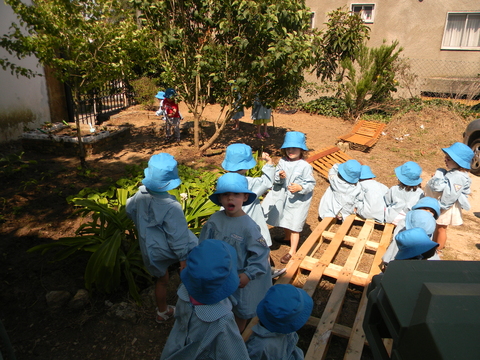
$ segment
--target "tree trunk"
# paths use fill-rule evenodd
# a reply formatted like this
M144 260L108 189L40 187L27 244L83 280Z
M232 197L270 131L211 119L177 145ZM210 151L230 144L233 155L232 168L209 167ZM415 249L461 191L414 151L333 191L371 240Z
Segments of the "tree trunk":
M82 139L80 125L79 113L78 109L78 105L80 102L80 98L78 89L75 86L74 91L74 111L75 121L77 129L77 133L78 145L79 155L81 167L83 169L87 168L86 167L86 158L85 151Z

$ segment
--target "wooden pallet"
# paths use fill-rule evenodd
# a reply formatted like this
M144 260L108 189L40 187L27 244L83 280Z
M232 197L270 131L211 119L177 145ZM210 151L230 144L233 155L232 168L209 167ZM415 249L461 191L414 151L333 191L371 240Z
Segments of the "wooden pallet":
M296 253L288 264L286 273L277 280L276 284L299 283L298 279L308 273L307 279L302 280L304 290L312 297L316 290L320 291L318 285L324 277L334 278L336 281L325 308L320 318L311 316L306 325L317 327L305 356L305 360L317 360L324 359L327 354L328 346L333 335L348 339L348 343L343 360L349 360L360 359L366 341L362 326L367 300L366 291L373 275L380 273L381 259L392 237L394 225L390 224L380 225L371 220L362 220L350 214L340 226L336 225L336 218L326 218L322 220ZM354 323L351 328L337 323L340 315L349 284L363 287L363 293L356 314ZM343 266L334 264L335 258L340 251L349 251L347 259ZM256 317L250 323L243 334L245 341L251 334L251 328L259 321ZM370 254L371 262L366 265L362 260L366 250ZM357 236L348 235L353 227L360 229ZM319 258L314 256L320 248L328 244ZM362 261L362 268L369 267L368 272L360 271L358 267ZM331 231L334 226L338 227L335 231ZM371 236L375 231L376 239Z
M339 137L340 140L350 143L350 148L363 151L368 150L375 145L379 138L386 124L362 120L353 127L351 132L345 135Z
M320 173L325 179L328 179L328 173L332 166L336 163L343 163L347 161L353 159L347 155L336 146L330 146L313 153L306 161L310 163L314 169Z

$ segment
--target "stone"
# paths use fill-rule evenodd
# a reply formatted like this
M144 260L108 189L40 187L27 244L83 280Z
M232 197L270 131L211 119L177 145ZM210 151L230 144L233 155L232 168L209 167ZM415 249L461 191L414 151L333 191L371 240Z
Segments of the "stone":
M75 310L79 310L84 308L89 302L89 292L85 289L79 289L76 293L74 297L69 301L68 307Z
M52 308L57 308L61 307L67 303L70 299L71 298L71 294L67 291L51 291L46 294L46 297L47 305Z

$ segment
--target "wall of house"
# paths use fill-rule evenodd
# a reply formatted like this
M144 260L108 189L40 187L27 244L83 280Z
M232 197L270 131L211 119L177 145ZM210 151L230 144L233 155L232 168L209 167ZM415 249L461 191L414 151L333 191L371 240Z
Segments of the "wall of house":
M438 92L453 92L451 78L478 78L480 71L480 50L442 50L441 46L448 12L455 11L480 11L480 0L417 0L403 1L393 0L348 2L340 0L321 1L317 0L306 0L307 6L315 12L314 21L314 27L324 28L328 13L342 6L350 9L351 4L375 4L375 10L373 23L367 25L371 28L369 46L376 47L381 45L384 39L389 44L396 40L403 49L402 56L409 59L412 71L418 75L423 81L418 90L425 91L435 91L434 87L438 87ZM457 86L460 80L456 79ZM463 84L460 86L471 86Z
M24 128L36 128L45 122L50 122L49 100L45 77L37 77L29 79L25 77L17 77L11 73L0 68L0 142L17 139L24 131ZM11 8L2 1L0 1L0 35L8 33L10 25L13 21L17 22L16 17ZM38 67L38 62L36 58L28 58L19 60L15 57L10 55L2 48L0 48L0 58L7 58L14 63L33 70L43 75L44 71L42 67Z

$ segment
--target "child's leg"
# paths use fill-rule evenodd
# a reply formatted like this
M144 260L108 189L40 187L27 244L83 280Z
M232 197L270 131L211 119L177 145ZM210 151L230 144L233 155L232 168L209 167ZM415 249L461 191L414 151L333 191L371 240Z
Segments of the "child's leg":
M174 130L176 138L176 141L179 142L180 140L180 118L175 118L173 119L174 125Z
M270 137L269 133L268 135L267 127L267 123L264 123L264 134L263 132L264 137Z
M235 314L235 320L241 334L245 329L248 321L248 319L242 319L238 317Z
M261 124L258 124L257 127L257 132L256 136L259 138L263 139L263 135L261 133Z
M299 232L290 231L290 235L291 247L289 253L289 254L293 256L296 252L298 246L300 234Z
M155 287L155 295L157 307L159 312L163 312L167 310L167 288L169 280L169 275L168 270L164 276L157 279Z
M291 234L292 234L291 230L287 229L284 229L285 233L285 238L283 239L287 240L291 240Z
M441 250L445 247L445 246L447 238L447 229L448 225L437 225L436 229L434 233L433 240L439 244L438 248L436 249Z

